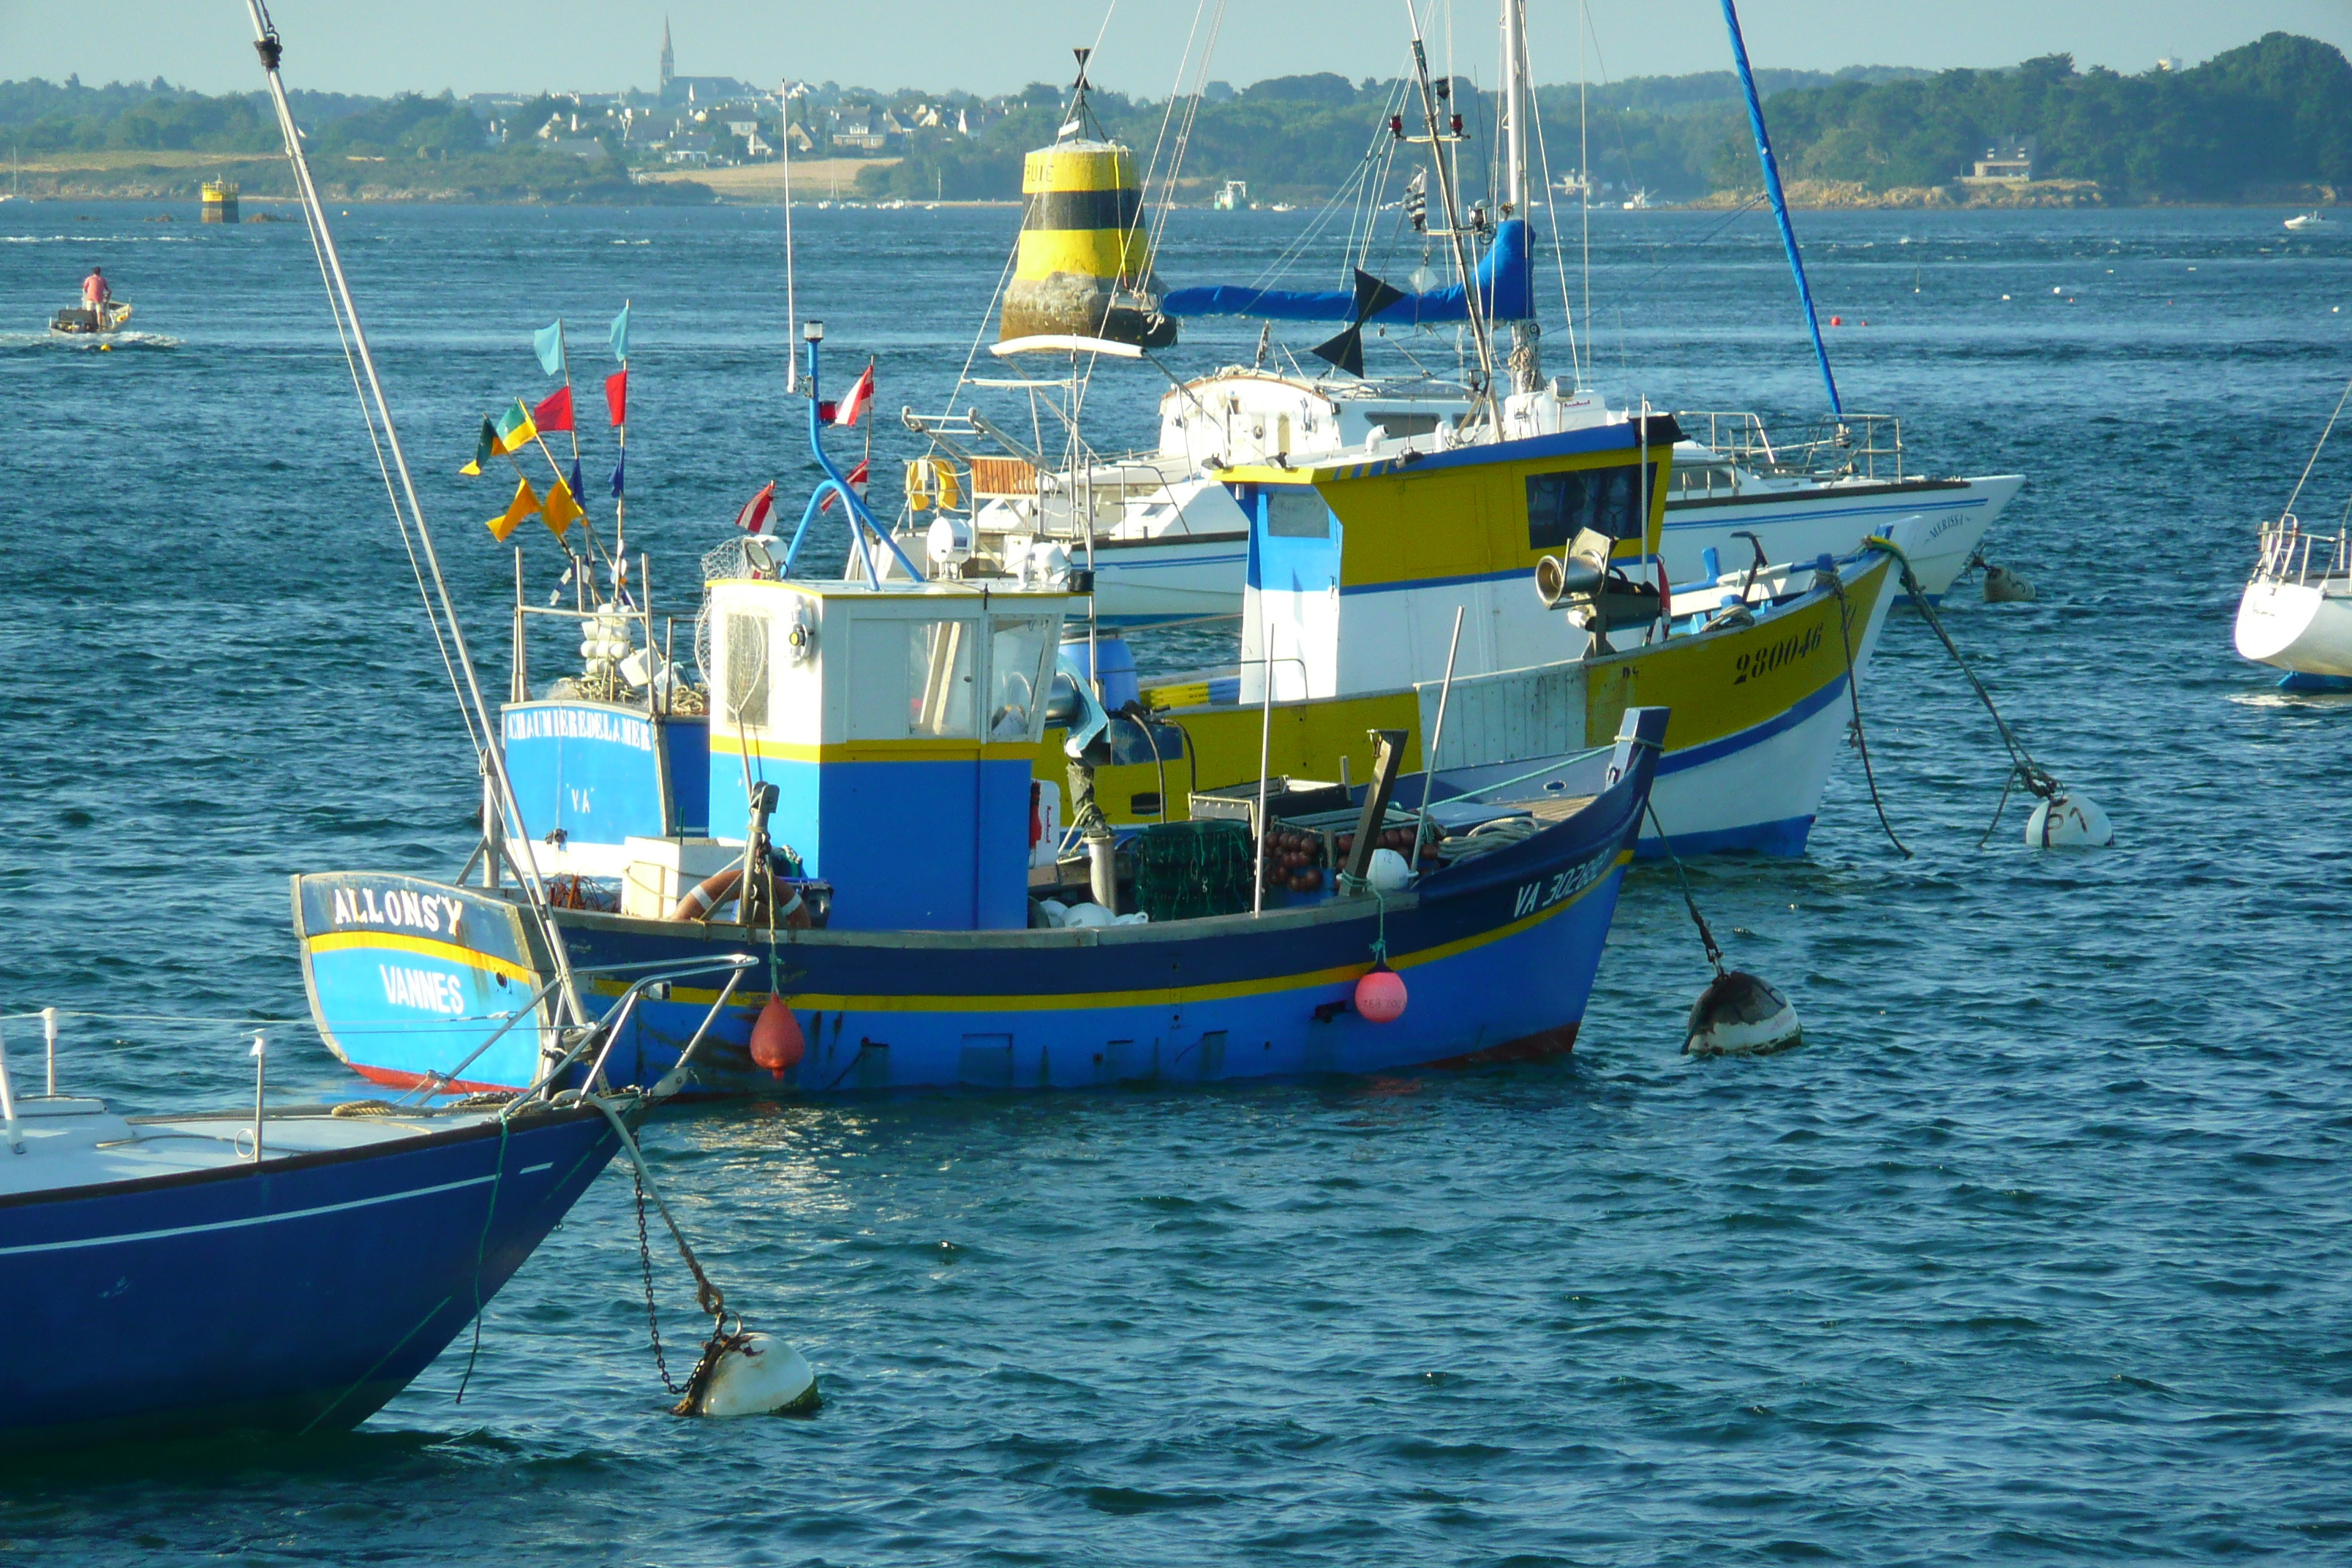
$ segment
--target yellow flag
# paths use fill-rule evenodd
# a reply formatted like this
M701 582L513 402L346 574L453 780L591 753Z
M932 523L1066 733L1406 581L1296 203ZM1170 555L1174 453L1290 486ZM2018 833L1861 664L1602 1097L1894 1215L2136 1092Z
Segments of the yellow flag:
M519 484L519 488L509 506L502 515L488 520L486 525L497 540L503 543L524 518L541 511L543 503L528 480L523 479ZM576 516L578 509L574 506L573 512Z
M543 520L550 530L559 539L562 538L572 521L583 516L583 509L575 502L565 481L559 477L554 482L544 501Z

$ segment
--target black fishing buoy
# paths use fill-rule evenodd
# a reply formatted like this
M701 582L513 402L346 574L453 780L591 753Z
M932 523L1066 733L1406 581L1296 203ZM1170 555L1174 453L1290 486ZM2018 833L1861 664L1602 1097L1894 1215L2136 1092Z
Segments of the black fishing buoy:
M1703 1056L1759 1055L1787 1049L1801 1044L1801 1025L1795 1008L1777 988L1754 974L1734 970L1719 972L1693 1006L1689 1017L1684 1053Z

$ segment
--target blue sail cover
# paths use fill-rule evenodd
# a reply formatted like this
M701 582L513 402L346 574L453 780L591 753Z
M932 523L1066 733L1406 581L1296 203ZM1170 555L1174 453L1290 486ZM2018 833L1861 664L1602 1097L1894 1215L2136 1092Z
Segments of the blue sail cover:
M1353 290L1307 291L1215 285L1172 289L1160 301L1162 313L1176 317L1228 315L1294 321L1352 321L1357 300ZM1490 321L1534 318L1528 236L1525 220L1512 217L1499 224L1491 246L1474 271L1484 316ZM1459 285L1405 296L1369 318L1370 322L1417 324L1466 321L1468 313L1464 289Z

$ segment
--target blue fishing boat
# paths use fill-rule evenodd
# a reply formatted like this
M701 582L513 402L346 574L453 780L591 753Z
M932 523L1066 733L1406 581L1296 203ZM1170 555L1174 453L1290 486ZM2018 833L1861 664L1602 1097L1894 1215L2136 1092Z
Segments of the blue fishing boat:
M0 1386L0 1447L24 1448L236 1429L297 1433L349 1428L373 1414L434 1361L520 1268L617 1151L636 1099L507 1099L499 1105L440 1110L369 1102L148 1116L118 1116L100 1100L54 1095L16 1098L0 1058L0 1304L16 1350Z
M564 1036L563 1023L649 967L751 958L754 966L693 1070L693 1089L824 1092L958 1086L1028 1089L1372 1070L1557 1053L1572 1044L1649 798L1666 710L1628 707L1613 744L1483 773L1401 775L1408 735L1388 731L1370 781L1223 790L1244 819L1099 834L1097 863L1073 881L1046 842L1035 763L1060 675L1070 584L1001 576L885 578L875 564L888 540L825 454L816 413L819 329L806 345L810 444L825 470L802 525L828 494L846 502L865 580L796 577L761 546L706 587L710 689L683 713L674 671L621 689L606 679L508 703L501 716L503 800L472 860L478 881L334 870L295 879L294 913L314 1016L332 1050L377 1082L471 1089L532 1082ZM715 993L683 980L646 990L605 1058L611 1081L649 1083L672 1070ZM1267 879L1277 844L1328 842L1312 883L1286 862ZM584 641L605 665L619 652L604 610ZM1108 723L1097 707L1092 722L1068 717L1073 757ZM1373 991L1409 996L1400 1017L1358 994L1374 971ZM1375 839L1402 845L1381 877Z

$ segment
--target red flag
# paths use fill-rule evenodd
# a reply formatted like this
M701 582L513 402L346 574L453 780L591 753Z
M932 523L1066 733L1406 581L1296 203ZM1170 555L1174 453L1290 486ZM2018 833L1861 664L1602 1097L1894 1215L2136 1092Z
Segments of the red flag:
M845 478L848 486L856 490L861 500L866 497L869 482L869 460L862 460ZM827 511L837 498L837 492L828 489L819 502L820 512Z
M772 509L774 484L772 480L744 505L735 521L738 528L748 533L757 533L761 530Z
M535 407L532 416L533 424L542 432L551 431L569 432L574 429L572 388L567 385L557 390Z
M626 398L627 373L625 369L605 377L604 391L610 415L610 423L616 427L626 423Z
M847 396L839 403L827 416L834 425L844 427L854 426L872 400L875 388L874 363L870 361Z

